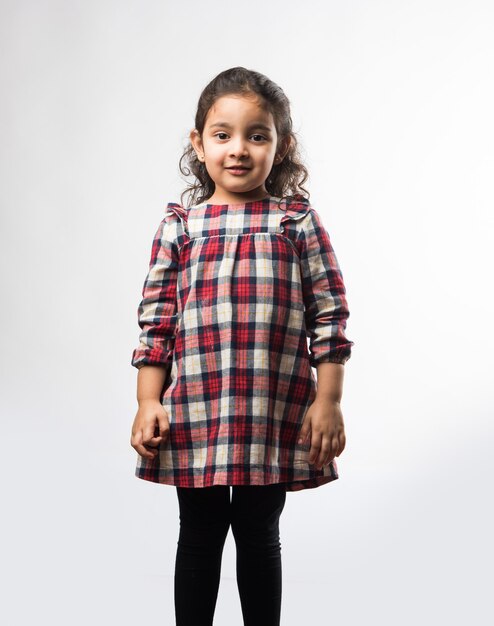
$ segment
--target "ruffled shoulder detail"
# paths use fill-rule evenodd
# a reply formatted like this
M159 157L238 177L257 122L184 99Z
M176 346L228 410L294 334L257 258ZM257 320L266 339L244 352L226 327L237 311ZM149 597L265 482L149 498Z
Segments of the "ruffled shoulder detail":
M166 219L174 214L178 218L181 224L183 233L186 237L189 237L188 228L188 212L186 208L179 204L174 202L169 202L166 207L165 218Z
M280 225L288 221L299 220L308 214L311 209L310 203L308 199L300 194L296 194L287 198L280 203L279 207L284 213L280 221Z
M166 207L166 211L165 216L166 217L174 213L181 219L187 222L188 213L186 208L179 204L173 202L169 202Z

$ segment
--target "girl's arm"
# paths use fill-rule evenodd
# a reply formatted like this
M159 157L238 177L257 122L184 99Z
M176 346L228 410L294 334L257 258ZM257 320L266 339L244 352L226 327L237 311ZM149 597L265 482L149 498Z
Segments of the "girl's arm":
M162 366L147 365L139 368L137 379L137 399L139 406L147 402L161 402L161 394L167 375L167 368Z
M331 362L322 362L317 365L317 392L316 397L329 402L341 402L343 389L344 369L344 365L342 364Z
M309 354L311 365L319 371L318 364L325 362L344 364L351 357L351 349L354 343L347 338L345 332L349 311L346 296L346 291L341 270L328 233L325 228L318 213L312 207L306 217L302 220L299 238L301 274L305 312L306 327L309 338Z
M342 393L344 370L344 364L332 362L322 362L317 365L317 392L314 400L307 410L299 435L299 443L303 443L310 433L310 448L308 461L319 469L328 464L343 452L346 442L343 417L340 404Z
M131 445L142 456L152 460L158 453L158 448L163 439L169 435L169 418L161 402L161 396L171 368L174 345L177 316L177 292L178 250L176 240L176 223L167 216L162 221L154 237L149 268L142 291L142 299L138 308L138 322L141 329L139 346L133 351L131 364L138 369L137 386L137 399L139 406L132 428Z
M145 365L165 365L169 371L171 364L171 358L175 341L175 330L177 318L177 284L178 262L178 247L176 241L176 222L173 215L162 220L154 236L148 273L146 277L142 291L142 299L138 308L138 321L141 331L139 338L140 345L133 351L131 364L138 369Z
M169 418L161 402L161 394L168 372L167 368L159 365L144 365L139 368L137 380L137 398L139 406L132 428L130 445L142 456L151 460L157 456L159 444L169 436Z
M349 313L342 273L328 234L317 212L311 209L303 222L300 236L301 256L301 273L305 308L306 328L310 339L309 354L311 365L317 368L317 390L315 399L306 412L300 433L300 443L304 441L310 433L310 443L309 462L320 469L341 454L346 444L343 416L340 405L342 394L344 371L344 365L351 355L351 349L354 344L345 335L346 323Z

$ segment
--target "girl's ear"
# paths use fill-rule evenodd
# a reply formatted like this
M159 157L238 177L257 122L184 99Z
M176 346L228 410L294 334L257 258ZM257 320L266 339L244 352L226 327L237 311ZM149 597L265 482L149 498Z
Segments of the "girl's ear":
M277 165L281 163L285 157L290 147L291 143L291 136L289 135L283 139L277 152L275 158L274 164Z
M202 141L199 131L196 129L192 129L189 135L192 146L196 153L199 161L204 161L204 153Z

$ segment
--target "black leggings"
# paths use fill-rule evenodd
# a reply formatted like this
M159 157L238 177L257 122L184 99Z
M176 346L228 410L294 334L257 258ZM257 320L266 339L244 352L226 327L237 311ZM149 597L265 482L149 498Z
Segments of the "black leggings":
M281 548L279 532L279 519L285 504L286 488L283 483L267 485L232 485L232 498L230 503L230 486L218 485L202 488L176 488L180 512L180 527L175 568L175 600L176 626L212 626L220 579L221 562L224 543L231 523L237 553L236 562L236 573L244 626L280 626L282 583Z

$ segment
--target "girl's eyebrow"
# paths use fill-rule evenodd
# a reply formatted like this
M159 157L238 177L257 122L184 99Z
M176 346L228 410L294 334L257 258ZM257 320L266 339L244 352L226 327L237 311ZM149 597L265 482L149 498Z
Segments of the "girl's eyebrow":
M271 132L272 129L268 126L262 123L251 123L248 128L250 129L257 128L255 129L260 129L269 132ZM210 128L221 127L231 129L233 128L229 123L225 122L217 122L215 123L210 125Z

